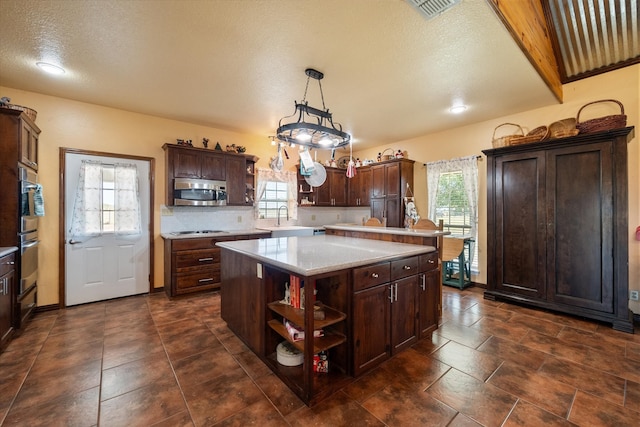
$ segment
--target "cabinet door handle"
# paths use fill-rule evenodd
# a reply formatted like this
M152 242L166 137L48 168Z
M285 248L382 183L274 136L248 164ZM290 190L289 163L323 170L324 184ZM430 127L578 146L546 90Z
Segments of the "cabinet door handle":
M411 266L407 265L404 265L403 268L405 270L411 270Z
M206 279L201 279L197 282L201 283L210 282L214 280L213 278L204 278Z
M372 273L371 276L373 278L377 278L379 277L378 273Z
M426 276L425 274L421 274L421 287L422 291L425 291L426 289Z
M392 304L394 300L393 295L393 285L390 285L389 289L390 291L390 292L389 298L391 302Z
M211 257L207 258L201 258L197 260L200 262L214 261L213 260L213 258Z
M398 301L398 285L396 282L394 286L395 288L395 301Z

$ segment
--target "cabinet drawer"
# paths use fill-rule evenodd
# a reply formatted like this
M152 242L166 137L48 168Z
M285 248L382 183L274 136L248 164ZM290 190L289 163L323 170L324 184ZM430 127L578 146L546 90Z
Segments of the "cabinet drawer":
M26 321L35 309L36 305L37 297L37 286L33 286L26 292L18 302L18 307L17 309L20 314L20 323L19 327L23 328Z
M15 268L14 261L15 263L15 253L11 253L11 254L5 256L1 258L0 259L0 276L1 276L9 272L14 270Z
M202 266L216 264L220 263L220 249L206 249L202 250L182 251L175 254L175 267L178 269L189 267Z
M204 287L211 287L220 283L220 269L219 268L212 268L197 272L193 272L182 274L178 274L175 281L176 285L176 289L179 293L181 290L192 289L198 289Z
M391 280L396 280L413 275L418 274L419 259L418 255L400 260L391 262Z
M202 238L176 239L172 241L171 248L173 252L185 250L206 249L211 248L215 248L216 242L226 241L230 241L235 240L235 236L227 236L225 237Z
M419 259L420 259L420 271L427 271L435 269L438 267L438 252L435 251L428 254L421 255Z
M388 261L383 263L377 264L354 269L354 291L365 289L369 287L388 282L390 279L390 265Z

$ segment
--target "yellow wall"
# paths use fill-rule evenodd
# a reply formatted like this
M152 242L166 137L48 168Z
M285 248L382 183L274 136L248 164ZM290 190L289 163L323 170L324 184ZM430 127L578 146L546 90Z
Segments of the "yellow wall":
M579 108L588 102L604 99L616 99L622 102L628 117L627 126L636 126L636 137L628 144L629 162L629 289L640 290L640 242L635 240L635 228L640 225L640 148L638 123L640 123L640 65L635 65L594 77L578 81L564 86L564 103L499 118L492 120L419 137L365 150L357 151L353 155L362 158L375 159L378 152L388 147L393 148L394 152L400 149L408 152L408 157L416 161L414 169L414 185L418 211L421 216L427 217L427 201L426 168L422 165L427 162L481 154L481 150L491 148L491 141L495 127L502 123L508 122L520 124L527 131L541 125L548 125L557 120L576 116ZM472 279L479 283L486 283L486 243L487 239L486 218L486 163L482 154L483 159L478 162L479 182L479 203L478 242L480 275ZM594 111L588 107L581 115L581 120L597 117L588 115ZM640 303L630 302L630 308L636 313L640 313ZM610 103L615 110L603 114L618 114L620 108Z
M174 143L176 138L192 139L197 147L204 136L210 139L211 149L217 140L224 146L232 143L247 146L247 152L261 157L258 167L267 167L269 158L276 152L265 136L248 135L78 102L0 86L0 94L11 97L14 103L31 107L38 111L37 124L41 129L39 179L43 183L47 215L42 220L39 290L39 306L58 303L58 277L59 147L65 147L150 157L156 158L154 219L155 225L155 258L154 279L156 287L163 287L163 248L160 234L160 205L164 203L164 188L165 172L163 143ZM354 152L354 157L374 159L378 152L388 147L405 150L415 162L414 190L420 215L426 216L426 170L422 165L426 162L471 155L481 155L481 150L491 148L491 137L495 127L502 122L514 122L530 129L562 118L575 117L578 109L587 102L598 99L615 98L624 104L629 126L637 126L640 122L639 102L640 98L640 64L563 86L565 103L449 130L366 150ZM629 222L630 288L640 290L640 243L634 239L635 229L640 223L640 150L637 136L629 145ZM479 262L481 273L475 280L486 284L486 164L482 159L479 163ZM297 159L296 149L288 149L291 159L285 162L285 169L293 169ZM640 304L631 304L634 313L640 313ZM321 161L327 158L326 152L317 157ZM343 149L335 157L346 155Z

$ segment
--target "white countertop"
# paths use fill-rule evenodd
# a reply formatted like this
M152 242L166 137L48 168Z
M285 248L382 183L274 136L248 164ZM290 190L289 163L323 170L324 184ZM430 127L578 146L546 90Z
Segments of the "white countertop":
M357 226L356 225L325 225L324 229L331 229L349 231L367 232L400 235L409 235L427 237L434 237L442 235L447 235L452 234L448 231L429 230L419 229L410 229L394 227Z
M0 247L0 257L2 257L11 254L12 252L16 252L18 249L18 247L12 246L10 247Z
M305 276L310 276L390 260L397 258L423 254L435 251L435 247L423 245L416 245L337 236L316 235L305 237L288 237L226 242L218 242L217 246L244 254L270 265L283 268L288 271Z

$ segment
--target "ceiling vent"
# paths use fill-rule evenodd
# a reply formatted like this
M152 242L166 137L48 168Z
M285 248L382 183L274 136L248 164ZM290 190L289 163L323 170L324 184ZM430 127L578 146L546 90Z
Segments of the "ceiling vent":
M432 19L441 14L455 5L462 0L405 0L418 9L422 15L423 15L428 19Z

